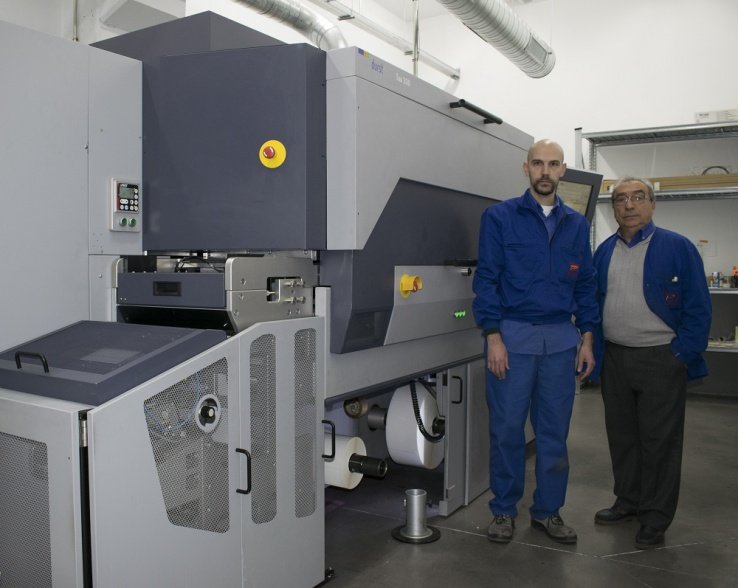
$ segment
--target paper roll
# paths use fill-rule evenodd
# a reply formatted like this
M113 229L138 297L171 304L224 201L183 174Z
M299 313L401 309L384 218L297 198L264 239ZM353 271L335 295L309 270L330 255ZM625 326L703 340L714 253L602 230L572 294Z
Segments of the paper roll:
M391 457L396 463L433 469L440 464L444 456L444 440L433 443L424 438L418 427L412 404L410 386L406 385L401 387L396 390L389 405L386 420L386 443ZM430 433L434 421L439 415L436 402L432 395L421 385L416 385L416 391L420 415L426 431Z
M325 484L338 487L349 489L355 488L363 478L363 474L359 473L354 473L349 470L349 460L353 454L366 455L366 448L364 442L358 437L352 437L336 435L336 448L334 460L324 460L325 466ZM331 450L331 435L326 432L324 442L324 454L330 454Z

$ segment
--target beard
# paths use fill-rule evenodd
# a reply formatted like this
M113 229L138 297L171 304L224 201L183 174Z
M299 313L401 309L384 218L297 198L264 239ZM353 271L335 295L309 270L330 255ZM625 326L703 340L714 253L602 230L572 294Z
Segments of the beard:
M557 188L557 183L550 179L542 178L533 184L533 188L535 189L536 193L542 196L547 196L551 195L555 193Z

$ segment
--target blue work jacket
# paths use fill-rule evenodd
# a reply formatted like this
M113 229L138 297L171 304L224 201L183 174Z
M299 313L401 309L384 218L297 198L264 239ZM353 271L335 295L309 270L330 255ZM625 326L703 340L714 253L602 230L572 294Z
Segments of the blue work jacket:
M512 320L536 324L554 324L569 321L575 316L575 324L581 333L593 331L599 322L599 311L595 294L596 287L589 236L589 224L583 216L567 206L557 197L557 205L551 213L556 215L556 227L550 240L537 202L527 190L522 196L491 206L482 214L478 261L473 284L476 297L472 306L476 321L482 331L499 328L501 320Z
M677 233L648 224L634 238L631 243L636 242L653 231L644 262L643 293L649 309L668 325L677 334L671 342L672 351L687 367L689 380L705 376L709 373L702 353L707 347L712 311L711 302L702 260L697 249L688 239ZM617 232L603 242L595 251L594 262L597 273L598 296L599 306L603 310L607 291L609 265L619 236ZM592 378L598 378L604 347L604 337L600 327L595 337L595 350L596 366Z

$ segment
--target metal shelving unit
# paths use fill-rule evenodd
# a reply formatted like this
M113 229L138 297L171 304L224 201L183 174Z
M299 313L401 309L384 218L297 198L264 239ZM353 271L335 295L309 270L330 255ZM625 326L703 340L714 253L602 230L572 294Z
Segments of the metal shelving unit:
M577 161L582 159L581 149L582 139L587 139L589 146L589 169L596 172L598 148L604 147L707 139L738 138L738 122L717 123L682 125L601 132L583 133L581 128L575 130L576 137ZM656 191L656 200L730 199L738 198L738 186L705 189L671 190ZM600 200L609 198L609 194L600 194Z
M596 171L596 159L598 147L677 141L738 137L738 122L727 122L725 123L712 123L624 130L604 132L582 133L581 128L576 130L577 136L577 147L581 146L581 139L586 139L589 143L589 168Z

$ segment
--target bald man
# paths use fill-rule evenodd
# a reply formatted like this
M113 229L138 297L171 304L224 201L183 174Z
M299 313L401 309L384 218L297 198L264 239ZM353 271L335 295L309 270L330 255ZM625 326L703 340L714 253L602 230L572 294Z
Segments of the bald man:
M564 506L569 467L566 444L576 385L576 371L582 380L589 376L594 366L592 333L600 321L589 235L589 224L582 215L565 205L556 193L559 181L566 169L562 147L551 140L540 140L531 147L522 168L531 185L523 195L489 207L482 215L478 262L474 278L475 301L473 307L476 321L484 336L487 366L486 395L490 416L490 485L493 495L490 505L493 519L488 530L489 541L508 544L513 538L518 501L523 497L525 466L525 424L529 415L536 435L536 487L530 509L531 524L559 543L576 543L577 533L561 519L559 509Z

